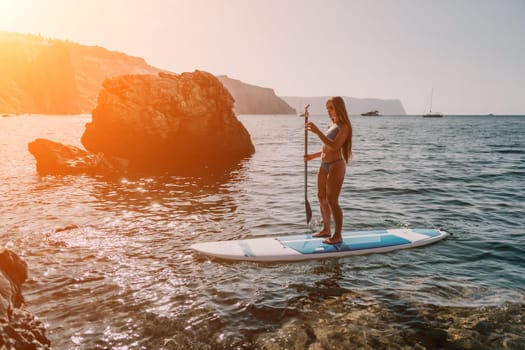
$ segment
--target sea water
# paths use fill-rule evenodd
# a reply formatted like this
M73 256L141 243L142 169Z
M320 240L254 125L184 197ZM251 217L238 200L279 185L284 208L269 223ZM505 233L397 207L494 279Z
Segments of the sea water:
M340 201L344 214L344 230L366 230L390 228L441 228L452 234L448 239L426 247L381 254L309 262L264 264L210 260L195 253L188 246L197 242L313 232L322 226L316 195L317 160L309 163L307 192L314 214L312 225L306 225L304 201L304 121L295 115L238 116L251 135L257 153L230 170L191 176L171 174L109 178L86 176L37 176L34 157L27 151L27 144L39 137L77 146L89 116L45 116L25 115L0 119L0 243L18 254L28 263L29 277L22 290L29 308L43 321L54 349L118 348L123 349L230 349L305 347L317 343L324 348L451 347L524 348L525 257L525 117L513 116L504 117L462 116L429 119L418 116L353 117L353 157L347 171ZM313 152L321 148L316 136L309 134L309 149ZM311 117L323 130L329 127L327 116Z

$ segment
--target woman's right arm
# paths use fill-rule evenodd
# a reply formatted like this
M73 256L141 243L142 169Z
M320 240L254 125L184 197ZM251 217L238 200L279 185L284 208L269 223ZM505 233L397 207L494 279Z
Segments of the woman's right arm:
M305 161L308 161L321 157L322 153L323 152L316 152L318 153L309 154L304 156Z

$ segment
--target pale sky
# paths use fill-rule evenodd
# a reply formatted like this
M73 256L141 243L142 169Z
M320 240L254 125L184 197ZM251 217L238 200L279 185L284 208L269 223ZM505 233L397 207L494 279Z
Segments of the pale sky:
M431 89L434 88L433 110L449 114L525 114L525 0L142 0L0 0L0 31L39 34L48 37L73 41L86 45L95 45L145 58L149 64L178 73L200 69L219 75L224 74L251 84L273 88L279 96L325 96L336 95L366 98L400 99L409 115L423 113L428 104Z

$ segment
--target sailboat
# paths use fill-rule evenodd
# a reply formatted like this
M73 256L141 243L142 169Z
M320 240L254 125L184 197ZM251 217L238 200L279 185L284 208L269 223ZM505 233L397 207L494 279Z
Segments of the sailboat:
M443 117L443 114L439 112L432 112L432 107L433 91L433 87L431 91L430 104L430 108L428 113L424 113L422 116L426 118L438 118Z

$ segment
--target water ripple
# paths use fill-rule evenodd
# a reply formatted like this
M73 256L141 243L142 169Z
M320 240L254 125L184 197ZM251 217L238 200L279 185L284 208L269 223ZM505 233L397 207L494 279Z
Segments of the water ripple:
M0 120L3 146L0 150L0 188L4 196L0 208L2 244L20 254L29 264L30 277L24 286L24 295L32 310L44 320L54 348L256 348L265 334L271 334L276 342L289 325L299 324L311 342L335 319L348 331L359 325L352 339L362 338L363 329L388 330L387 339L400 327L431 341L422 334L443 319L465 331L477 326L457 323L459 319L485 317L484 310L495 317L517 318L525 303L524 176L525 118L446 118L434 124L417 117L353 118L355 147L340 200L345 214L345 229L365 230L398 227L422 227L443 228L453 234L447 240L424 248L341 259L284 264L233 263L205 258L188 249L196 242L313 231L321 226L315 185L318 162L309 164L307 189L314 213L313 224L305 225L302 151L304 132L301 119L294 116L242 116L258 152L231 171L207 176L178 176L166 174L120 178L61 176L36 177L33 159L27 153L27 142L40 136L71 144L76 144L87 118L20 117ZM326 117L313 117L322 127L328 127ZM321 146L312 136L309 140L312 151ZM519 337L513 328L504 333ZM362 324L364 319L378 324Z

